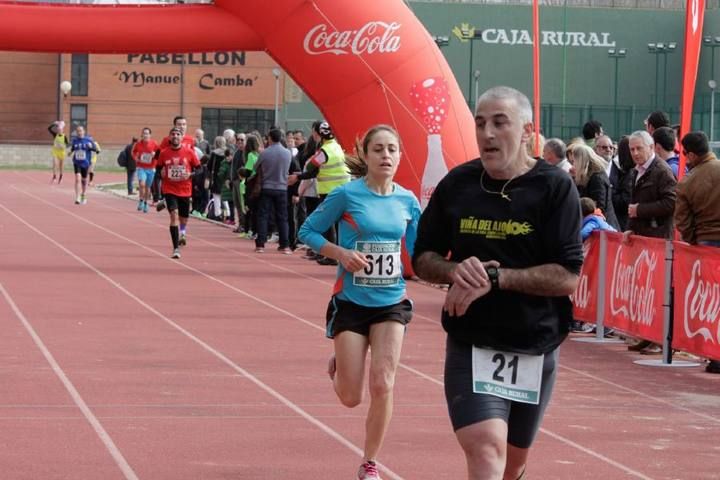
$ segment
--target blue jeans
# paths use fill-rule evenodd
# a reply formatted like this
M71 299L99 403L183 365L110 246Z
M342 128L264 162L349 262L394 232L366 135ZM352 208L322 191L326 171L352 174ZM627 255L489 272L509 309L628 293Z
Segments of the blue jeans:
M268 222L271 210L275 212L275 219L279 232L279 245L280 249L289 247L288 232L288 227L287 190L271 190L263 189L260 195L257 222L257 237L255 242L257 248L263 248L267 239Z
M720 247L720 240L707 240L705 241L698 241L698 245L706 246L719 247Z
M128 194L132 194L134 186L135 170L127 170L127 188Z

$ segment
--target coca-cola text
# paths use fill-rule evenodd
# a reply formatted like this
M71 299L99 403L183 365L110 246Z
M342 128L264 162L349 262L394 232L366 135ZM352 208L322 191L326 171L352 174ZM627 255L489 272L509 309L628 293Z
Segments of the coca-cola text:
M657 263L657 257L655 253L649 254L647 250L643 250L632 265L623 262L623 250L621 246L617 251L613 267L611 285L610 297L611 315L622 314L632 322L648 326L652 324L656 312L654 305L655 291L652 285L653 277Z
M720 323L717 316L720 315L720 285L716 283L702 280L701 264L700 260L696 260L693 265L690 280L685 291L684 300L683 323L686 335L690 338L700 335L707 341L714 343L720 343ZM710 325L718 321L718 329L714 339L710 330L706 325ZM696 325L695 329L690 325Z
M394 22L390 23L375 21L366 24L357 30L337 31L333 30L324 24L317 25L308 32L304 40L304 50L311 55L319 55L329 53L337 55L351 54L360 55L365 53L369 54L378 53L393 53L398 51L401 45L401 38L397 33L402 25Z

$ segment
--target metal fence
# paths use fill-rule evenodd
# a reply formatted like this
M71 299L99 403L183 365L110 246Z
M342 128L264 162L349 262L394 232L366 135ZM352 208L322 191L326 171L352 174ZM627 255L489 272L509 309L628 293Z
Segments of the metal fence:
M567 140L581 135L582 126L589 120L599 120L603 125L603 130L615 140L619 137L645 128L644 121L649 113L659 109L653 106L635 105L629 105L618 106L617 111L613 106L597 105L581 105L543 104L541 108L540 121L545 137L557 137ZM715 119L712 123L715 131L710 132L711 120L711 112L707 103L702 103L702 95L695 106L691 123L694 130L703 130L712 140L720 139L720 115L717 110L713 112ZM674 124L680 124L680 115L679 108L662 109L667 113Z

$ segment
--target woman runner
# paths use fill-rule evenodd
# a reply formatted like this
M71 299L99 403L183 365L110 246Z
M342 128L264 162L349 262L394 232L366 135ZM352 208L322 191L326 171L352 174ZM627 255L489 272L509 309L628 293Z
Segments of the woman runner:
M336 285L327 310L327 336L333 339L335 353L330 360L328 370L336 393L342 404L351 408L360 404L363 396L366 353L371 346L369 376L370 407L367 415L363 462L357 474L358 480L379 480L376 460L392 415L394 379L400 356L403 335L412 315L412 302L407 299L401 261L401 246L404 239L409 249L414 244L420 212L419 204L414 194L392 182L400 160L400 144L398 134L390 126L378 125L369 130L357 150L368 170L364 176L334 189L303 225L299 233L301 241L320 254L339 262ZM340 241L336 245L325 239L322 234L339 221Z

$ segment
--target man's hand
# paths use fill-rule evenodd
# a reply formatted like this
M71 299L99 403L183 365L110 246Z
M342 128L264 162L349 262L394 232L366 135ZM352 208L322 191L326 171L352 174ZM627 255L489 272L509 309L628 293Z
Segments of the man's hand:
M637 218L637 212L638 204L636 203L634 204L630 204L628 207L628 216L631 218Z
M622 241L623 244L628 244L628 245L632 243L632 236L634 233L630 230L628 230L623 232L623 236Z
M499 267L498 261L491 261L484 264L478 258L473 256L464 260L455 267L449 275L452 284L456 284L463 289L482 288L490 286L490 281L485 269L484 265L489 266Z
M300 197L296 195L293 195L292 198L292 203L294 204L298 204L300 200Z
M461 316L465 314L472 303L479 298L487 294L491 289L491 283L488 281L486 286L480 287L466 288L460 287L457 283L452 285L448 291L443 308L451 316Z
M298 181L298 175L296 174L292 174L288 176L288 186L292 186L296 184Z

